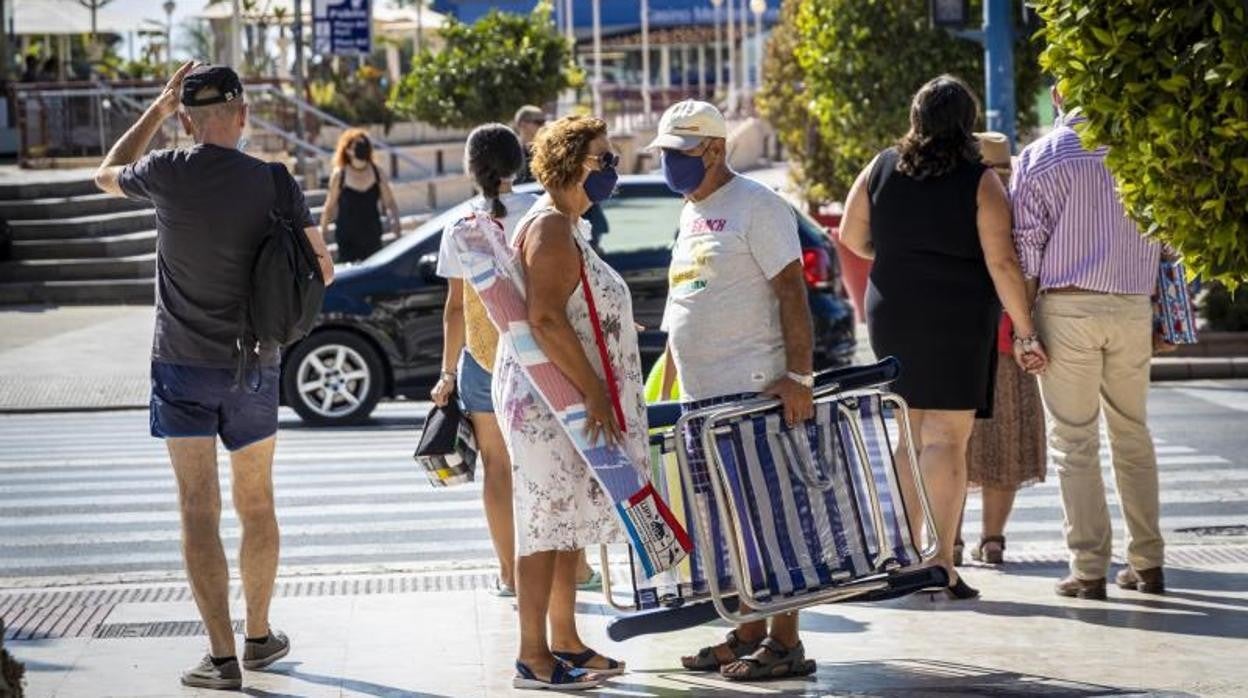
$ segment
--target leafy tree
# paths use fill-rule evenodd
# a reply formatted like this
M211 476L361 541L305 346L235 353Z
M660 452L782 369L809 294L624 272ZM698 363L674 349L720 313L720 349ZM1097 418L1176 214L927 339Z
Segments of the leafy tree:
M797 93L805 95L808 117L818 129L819 145L807 154L818 163L802 162L802 171L817 177L818 190L835 199L844 196L860 169L881 149L898 139L908 128L909 102L921 84L943 72L963 77L982 98L984 74L982 46L974 42L960 39L930 25L927 0L786 0L785 15L796 23L795 67L768 72L767 79L791 79L795 71L802 78ZM1044 81L1037 60L1039 48L1023 35L1015 43L1015 84L1019 131L1034 127L1036 116L1028 107ZM972 16L979 16L981 3L971 2Z
M794 57L799 36L797 25L799 2L791 0L782 3L780 21L774 28L765 49L763 73L766 77L755 99L760 113L772 126L790 157L790 174L808 202L828 201L830 195L824 183L832 180L835 154L820 134L811 114L812 98L806 93L805 76L799 63Z
M413 60L411 70L395 87L390 100L392 108L415 119L440 126L463 128L491 121L508 121L517 108L527 103L541 104L554 99L561 90L579 85L583 78L573 63L569 44L557 31L551 19L551 5L545 0L528 16L493 10L470 26L451 19L438 31L445 45L439 51L421 50Z
M1064 97L1089 117L1081 133L1087 146L1110 146L1106 162L1114 174L1127 209L1145 231L1181 251L1188 270L1235 285L1248 273L1248 12L1239 0L1207 0L1161 3L1112 0L1040 0L1037 10L1046 23L1042 34L1049 44L1041 60L1058 78Z

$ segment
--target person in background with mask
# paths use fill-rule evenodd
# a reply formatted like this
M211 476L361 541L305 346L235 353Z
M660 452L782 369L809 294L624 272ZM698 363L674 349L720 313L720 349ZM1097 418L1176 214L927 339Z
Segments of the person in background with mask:
M277 431L280 346L261 346L259 364L240 388L236 374L239 311L247 301L256 249L269 230L271 211L280 206L293 225L302 229L318 257L324 283L333 281L333 265L299 188L288 172L243 153L237 147L247 121L247 105L238 75L227 66L194 66L189 62L181 66L152 105L114 145L95 174L95 183L105 192L154 204L157 215L156 321L152 352L150 421L151 435L165 439L177 485L185 567L210 645L209 654L181 676L184 686L236 690L242 688L242 668L259 671L288 654L291 641L269 626L269 607L278 566L279 532L275 511L272 465ZM217 437L230 452L232 499L242 530L239 553L242 588L246 606L245 649L240 668L230 610L229 569L219 532L221 499L217 458ZM176 113L194 143L190 148L143 153L166 119Z
M765 185L734 172L727 163L725 119L716 107L703 101L685 100L666 110L650 148L660 148L662 170L669 188L686 196L669 275L669 296L661 329L668 333L668 374L674 369L681 382L684 412L761 395L781 399L788 424L797 424L813 417L813 339L796 218L788 203ZM725 679L747 680L807 675L815 671L815 662L806 659L798 631L797 612L775 615L768 621L745 623L729 633L725 642L681 659L688 670L718 670ZM700 454L698 433L687 433L688 453ZM704 458L691 458L690 468L706 470Z
M388 215L392 232L397 238L402 232L398 207L389 183L373 162L373 148L367 133L364 129L353 128L345 131L338 140L327 198L322 213L320 225L322 235L328 240L330 220L334 222L334 234L338 247L337 261L344 263L361 261L382 248L383 228L379 204L384 202Z
M528 320L535 343L584 396L586 437L592 445L604 439L622 443L641 469L648 467L647 423L642 390L643 376L629 290L623 279L602 260L583 237L582 215L591 204L609 197L616 186L616 156L610 149L605 122L593 117L569 116L547 125L538 135L533 148L532 170L547 193L516 227L515 242L524 272ZM587 647L576 630L575 609L577 573L583 548L627 541L612 501L596 480L585 459L530 380L509 342L502 342L496 358L492 397L513 467L520 644L513 685L518 688L584 689L598 686L603 677L623 673L624 665Z

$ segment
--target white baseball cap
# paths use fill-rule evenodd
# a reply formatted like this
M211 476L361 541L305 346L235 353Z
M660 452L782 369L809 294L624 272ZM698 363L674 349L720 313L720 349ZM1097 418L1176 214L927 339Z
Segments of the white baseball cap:
M696 147L706 138L727 138L726 122L721 112L713 105L707 102L694 100L684 100L669 107L661 117L656 138L648 145L647 149L662 148L686 150Z

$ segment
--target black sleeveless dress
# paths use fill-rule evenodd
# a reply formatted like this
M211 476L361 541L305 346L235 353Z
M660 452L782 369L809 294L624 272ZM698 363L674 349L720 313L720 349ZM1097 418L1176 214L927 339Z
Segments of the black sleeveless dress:
M977 222L977 190L985 165L963 162L951 174L919 181L896 170L900 154L892 147L880 154L869 180L871 238L875 252L866 298L870 345L878 357L895 356L903 367L894 389L915 409L975 410L980 418L991 417L997 355L996 344L1000 307L979 241Z
M338 203L338 209L335 220L339 262L356 262L366 258L382 248L382 223L378 204L380 199L380 176L374 164L373 169L375 180L371 187L363 191L353 189L347 185L344 172Z

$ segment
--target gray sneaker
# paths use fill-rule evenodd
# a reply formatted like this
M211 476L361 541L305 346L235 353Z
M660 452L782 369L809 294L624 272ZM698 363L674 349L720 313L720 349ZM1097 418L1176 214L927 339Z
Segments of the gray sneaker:
M242 682L241 671L237 660L231 661L221 666L216 666L209 655L205 655L198 665L184 672L181 677L181 682L184 686L202 688L228 690L238 690L242 688Z
M243 665L247 670L260 670L285 657L290 652L290 641L284 633L271 630L267 642L260 644L246 641Z

